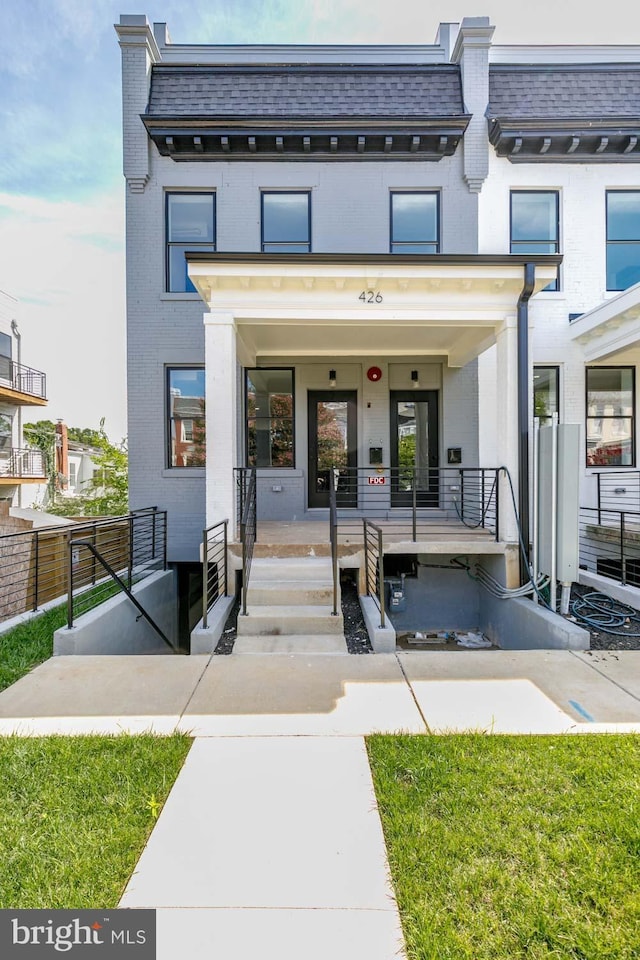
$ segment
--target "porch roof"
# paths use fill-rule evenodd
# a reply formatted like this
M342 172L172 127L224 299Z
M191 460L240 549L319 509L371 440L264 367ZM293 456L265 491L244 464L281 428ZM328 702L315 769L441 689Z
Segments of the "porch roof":
M517 302L524 285L524 264L533 263L536 275L535 294L554 278L561 255L492 255L302 254L187 253L189 276L211 311L234 316L245 364L253 365L257 358L297 356L352 356L377 353L389 356L446 356L450 366L463 366L494 343L498 329L516 313Z
M571 322L571 337L583 345L585 360L592 362L603 360L614 356L617 361L636 362L640 357L640 283L637 283L600 304Z

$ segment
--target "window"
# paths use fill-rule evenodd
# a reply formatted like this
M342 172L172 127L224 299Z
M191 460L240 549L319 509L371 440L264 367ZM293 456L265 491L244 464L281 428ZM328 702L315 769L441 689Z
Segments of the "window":
M247 459L247 465L258 467L294 467L294 411L293 370L288 368L282 369L261 369L246 370Z
M12 355L12 337L6 334L0 332L0 379L12 380L11 370L12 371L11 359Z
M215 251L215 195L211 193L167 193L166 198L166 228L167 250L166 260L167 290L171 292L192 292L196 289L187 276L187 263L184 254L189 251Z
M557 191L511 191L511 223L510 252L518 254L553 254L559 252L559 196ZM558 278L546 286L545 291L559 290Z
M632 466L634 462L635 369L631 367L591 367L586 369L586 438L587 442L586 461L588 466Z
M261 192L262 212L262 252L311 252L311 225L310 192Z
M640 281L640 191L607 191L606 198L607 233L606 238L606 256L607 290L616 291L623 290Z
M559 370L557 366L542 367L535 366L533 374L534 417L539 417L541 427L552 423L552 415L559 412Z
M426 254L439 252L439 194L435 192L391 192L390 238L390 253Z
M205 467L206 434L205 419L205 368L174 367L167 370L168 420L168 462L170 467Z

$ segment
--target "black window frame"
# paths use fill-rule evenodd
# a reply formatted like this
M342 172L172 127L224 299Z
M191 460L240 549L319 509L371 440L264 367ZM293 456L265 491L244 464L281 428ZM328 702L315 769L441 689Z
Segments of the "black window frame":
M585 366L585 465L588 469L611 470L628 470L636 467L636 369L634 365L623 364L621 365L599 365ZM626 415L617 414L609 415L602 414L589 416L589 374L590 370L616 370L620 371L631 370L632 386L632 392L631 415ZM589 449L587 445L589 433L588 426L590 420L601 420L605 419L631 419L630 433L631 437L631 464L597 464L589 463Z
M413 246L420 244L428 245L436 248L423 252L428 255L441 253L441 191L436 189L391 189L389 193L389 252L393 254L402 254L402 249L394 249L394 247ZM395 196L424 196L422 195L434 196L436 200L436 241L419 240L403 241L394 239L394 219L393 202Z
M171 411L171 371L204 371L206 379L206 368L204 364L187 364L173 363L165 365L165 430L166 468L170 470L204 470L206 465L206 393L202 398L205 402L203 417L205 434L204 445L204 462L200 464L190 464L184 465L172 463L172 422L175 418ZM193 421L201 418L191 416L185 419Z
M560 191L551 189L510 189L509 222L510 253L522 253L518 249L514 249L514 245L523 244L533 245L538 244L542 245L555 244L555 254L560 253ZM549 195L555 197L555 212L556 236L555 240L540 240L534 239L513 241L513 199L515 195ZM557 292L561 290L560 277L560 270L558 266L555 280L546 285L541 292Z
M534 383L533 384L533 412L534 418L538 416L541 426L546 425L542 421L547 421L551 423L552 417L554 412L558 414L558 422L560 422L561 405L560 386L560 366L556 364L535 364L533 368ZM557 403L557 409L549 414L543 417L535 413L535 376L536 370L554 371L555 379L555 392Z
M295 367L278 365L271 367L244 367L244 376L243 406L244 410L244 440L245 466L250 467L255 466L256 469L283 470L296 469L296 398ZM249 375L255 371L283 371L290 372L291 377L292 414L290 419L292 424L292 463L288 465L270 465L266 467L258 466L250 463L249 438L249 422L248 389ZM271 416L266 417L254 417L250 419L265 419L272 420Z
M264 217L264 200L266 196L279 195L305 195L307 198L307 212L308 238L306 251L297 251L300 253L308 253L312 252L312 208L311 197L312 191L309 189L297 189L293 190L287 189L280 190L276 189L265 189L260 191L260 208L261 252L276 253L277 251L273 250L265 251L265 244L274 247L281 246L302 245L302 241L288 240L290 241L277 241L265 240L264 233L265 218ZM289 253L292 251L283 251Z
M208 252L215 252L217 248L217 194L215 190L178 190L170 189L164 191L165 265L165 293L191 294L195 292L186 289L182 290L171 289L171 280L170 256L172 247L181 246L189 246L190 250L186 252L202 250ZM170 198L176 196L200 196L212 198L213 230L212 229L213 243L200 243L195 242L186 244L178 241L170 241L169 236L169 208Z
M640 265L640 225L639 230L638 239L634 240L611 240L609 237L609 196L614 194L618 195L623 194L637 194L640 198L640 189L629 188L627 189L618 188L605 190L605 237L606 241L605 260L605 287L608 292L620 292L634 285L636 281L626 287L609 287L609 271L608 264L610 247L615 246L632 244L636 246L638 250L638 261Z

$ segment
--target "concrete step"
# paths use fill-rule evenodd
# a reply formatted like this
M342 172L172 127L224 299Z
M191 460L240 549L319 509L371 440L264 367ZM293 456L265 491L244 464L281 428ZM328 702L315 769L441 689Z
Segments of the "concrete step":
M332 569L331 560L327 558L306 557L297 559L289 558L254 558L252 562L249 581L250 585L257 582L272 581L280 582L285 581L315 580L332 582Z
M247 595L248 603L253 606L273 605L290 606L332 604L333 600L333 583L328 581L289 580L275 581L258 580L253 583L251 577Z
M234 643L233 654L265 654L269 653L286 654L348 654L344 634L299 635L291 634L289 635L250 635L237 637Z
M277 636L342 634L344 629L342 613L332 617L330 605L303 605L294 607L273 605L249 607L247 616L238 615L237 624L237 636L260 635Z

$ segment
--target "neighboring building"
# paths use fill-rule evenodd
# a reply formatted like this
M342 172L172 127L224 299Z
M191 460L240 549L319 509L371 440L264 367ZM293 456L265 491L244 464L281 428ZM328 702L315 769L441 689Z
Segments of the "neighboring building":
M26 448L22 434L22 416L24 407L41 407L46 405L46 375L22 363L21 346L21 334L18 322L18 301L0 290L0 499L8 502L10 506L21 506L23 499L23 485L43 484L47 478L42 452Z
M133 508L155 503L169 511L169 561L197 562L203 526L236 513L235 466L257 466L260 480L258 507L261 519L306 521L326 516L329 466L374 477L389 468L388 512L405 510L412 494L399 478L405 464L414 470L426 506L442 506L433 478L442 466L510 468L527 536L529 449L533 414L582 425L582 494L593 497L594 469L637 468L638 430L636 378L640 341L640 46L496 46L486 17L441 25L435 44L398 46L229 46L172 44L164 24L149 25L145 17L124 15L116 27L122 51L126 202L130 499ZM500 541L516 544L517 528L506 492L501 501ZM350 505L366 515L366 499L358 488Z

